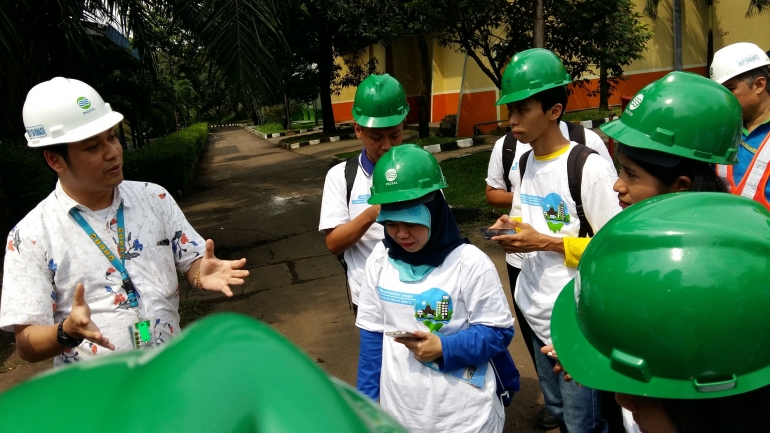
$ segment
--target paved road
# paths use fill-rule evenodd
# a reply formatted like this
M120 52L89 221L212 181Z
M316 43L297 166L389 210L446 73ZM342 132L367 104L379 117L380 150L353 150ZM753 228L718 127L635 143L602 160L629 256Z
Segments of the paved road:
M257 318L271 325L299 346L326 371L355 385L358 350L358 334L347 300L342 269L336 259L326 250L323 235L317 231L323 183L332 155L343 150L322 149L323 144L299 152L280 149L271 140L262 140L240 129L234 128L214 131L199 168L197 188L179 203L192 225L205 237L214 239L216 254L223 259L245 257L251 274L246 284L234 290L236 297L228 300L219 295L190 291L185 283L181 293L182 299L197 300L214 311L235 311ZM506 412L506 432L533 432L534 417L543 405L532 364L521 337L517 334L510 349L522 374L522 389ZM492 258L508 291L504 255L497 245L486 241L472 229L465 234ZM18 366L8 373L0 375L0 391L42 369L44 364L31 365L11 359ZM341 144L331 143L336 148L357 148L357 143ZM445 154L442 158L466 152L462 150Z

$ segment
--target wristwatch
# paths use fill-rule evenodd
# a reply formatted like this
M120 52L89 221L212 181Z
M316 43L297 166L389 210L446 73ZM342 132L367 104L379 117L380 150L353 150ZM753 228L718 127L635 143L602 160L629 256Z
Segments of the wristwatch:
M63 321L58 324L57 335L57 341L62 345L68 348L73 348L79 346L83 341L83 339L76 339L66 333L63 329Z

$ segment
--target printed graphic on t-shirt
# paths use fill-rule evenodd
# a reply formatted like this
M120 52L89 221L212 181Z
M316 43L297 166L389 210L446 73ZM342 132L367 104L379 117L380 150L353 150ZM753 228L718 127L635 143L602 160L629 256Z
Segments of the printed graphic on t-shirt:
M358 197L353 199L350 204L367 204L371 194L361 194L363 195L358 195Z
M432 288L424 292L415 296L416 300L414 307L416 319L421 322L432 332L436 332L442 328L444 324L449 323L452 317L453 311L453 303L451 298L447 292L437 288Z
M565 225L570 223L571 218L565 203L559 194L555 193L551 193L543 197L524 194L521 195L521 203L533 206L538 206L542 208L544 217L550 230L554 233L559 232Z

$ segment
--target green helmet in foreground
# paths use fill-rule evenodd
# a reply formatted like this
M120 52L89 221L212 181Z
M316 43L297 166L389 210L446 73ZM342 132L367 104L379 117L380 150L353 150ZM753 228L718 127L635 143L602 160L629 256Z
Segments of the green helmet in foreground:
M675 71L648 85L636 94L618 120L600 126L601 130L611 137L628 146L656 151L715 164L735 164L742 131L742 109L736 97L723 86L696 74Z
M362 81L358 87L356 92L352 109L353 118L361 127L380 128L397 126L403 122L409 112L409 108L403 87L397 80L388 74L376 75L372 74Z
M501 96L495 105L501 105L521 101L543 91L556 87L565 86L571 83L571 79L562 62L553 52L542 48L534 48L515 54L503 73L501 87Z
M745 393L770 385L770 274L770 213L760 204L749 199L724 193L686 192L655 197L635 205L617 215L599 231L584 252L575 279L562 290L554 307L551 324L554 347L564 367L576 381L590 388L634 395L675 399L709 399Z
M0 425L16 432L59 431L63 420L72 420L74 429L80 432L199 432L278 433L301 432L407 432L370 400L339 380L329 378L317 365L286 339L268 326L248 317L229 313L208 317L194 324L182 335L160 349L123 353L73 365L30 380L0 395Z
M414 144L404 144L392 148L380 158L374 169L372 181L371 196L367 202L372 205L403 202L419 198L439 189L449 187L437 161L433 155L421 147Z

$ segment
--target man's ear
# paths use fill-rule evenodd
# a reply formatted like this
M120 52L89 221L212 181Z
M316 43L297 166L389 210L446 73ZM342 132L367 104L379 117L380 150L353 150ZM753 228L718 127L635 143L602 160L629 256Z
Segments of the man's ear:
M673 193L674 192L680 192L689 191L692 184L692 180L686 176L680 176L673 182L669 188L669 192Z
M768 86L767 79L763 76L759 76L754 82L752 87L752 91L753 89L757 95L761 95L763 93L767 90L767 84Z
M362 139L363 137L363 127L361 127L357 122L355 123L354 124L354 129L356 136L358 139Z
M44 158L47 163L57 174L61 174L65 172L68 166L62 155L52 152L48 150L44 150L43 153Z
M560 117L561 116L563 111L563 107L561 103L556 104L550 108L549 113L549 120L553 121L557 121Z

